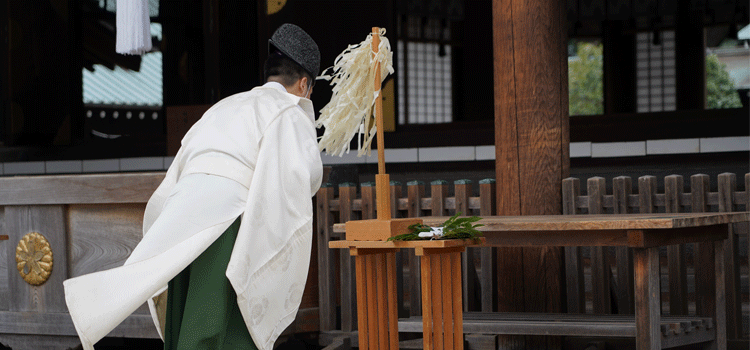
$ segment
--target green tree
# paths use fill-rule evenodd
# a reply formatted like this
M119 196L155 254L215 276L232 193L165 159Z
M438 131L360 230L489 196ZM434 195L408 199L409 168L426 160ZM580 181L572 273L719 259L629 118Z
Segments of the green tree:
M726 70L726 65L720 62L716 54L708 54L705 59L706 65L706 88L707 108L711 109L734 108L742 107L739 97L735 89L734 84Z
M576 52L576 56L568 58L569 88L569 115L584 115L603 114L603 68L602 61L603 49L601 43L577 42L575 44Z

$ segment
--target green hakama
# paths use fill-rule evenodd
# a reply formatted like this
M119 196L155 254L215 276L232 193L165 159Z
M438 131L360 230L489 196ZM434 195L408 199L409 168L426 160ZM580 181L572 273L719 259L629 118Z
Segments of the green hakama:
M165 343L164 350L196 350L200 349L211 350L257 350L238 307L236 294L226 276L226 271L240 225L239 217L227 230L194 261L168 283L168 296L166 316Z

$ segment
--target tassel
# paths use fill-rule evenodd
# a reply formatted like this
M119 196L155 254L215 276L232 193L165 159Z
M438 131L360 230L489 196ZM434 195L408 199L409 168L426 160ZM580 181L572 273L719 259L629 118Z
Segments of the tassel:
M151 50L152 46L150 28L149 7L148 0L121 0L117 2L116 15L116 52L122 54L141 55Z
M329 154L341 156L349 151L349 145L352 138L358 134L358 156L369 154L372 141L376 134L376 126L372 116L374 103L380 96L380 90L374 92L373 81L373 68L376 61L380 62L381 72L381 81L394 72L392 65L392 54L388 39L384 37L385 29L381 29L377 56L373 57L372 42L372 34L367 35L366 40L356 45L351 45L340 54L334 61L334 66L327 68L319 78L331 81L333 87L331 101L323 108L316 124L318 128L325 127L324 135L319 139L319 148Z

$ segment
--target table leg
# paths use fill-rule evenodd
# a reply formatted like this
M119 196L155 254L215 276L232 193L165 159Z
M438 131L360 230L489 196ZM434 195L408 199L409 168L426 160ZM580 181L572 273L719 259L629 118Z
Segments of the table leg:
M660 284L659 263L659 247L652 247L650 248L634 248L634 283L636 334L636 349L643 350L661 349L661 334L660 330L661 316Z
M461 254L463 247L459 249L451 248L419 249L415 252L421 256L421 279L424 350L446 350L450 349L463 350L463 313L461 267Z
M715 272L714 276L715 288L715 309L713 313L715 324L716 337L715 341L710 344L708 348L713 349L725 350L727 346L726 307L726 301L725 288L726 284L725 263L725 248L724 241L714 241L715 265Z
M398 326L396 298L396 290L395 251L359 249L351 249L350 253L355 256L356 274L357 309L358 317L359 346L360 350L398 350Z
M700 300L696 302L698 316L707 317L711 317L714 321L715 339L705 344L703 349L710 350L723 350L727 348L726 339L727 335L726 318L726 301L725 288L726 284L725 263L725 251L724 240L709 242L701 242L699 245L699 255L702 262L700 266L696 267L696 291L701 296ZM728 230L727 226L723 224L723 230Z

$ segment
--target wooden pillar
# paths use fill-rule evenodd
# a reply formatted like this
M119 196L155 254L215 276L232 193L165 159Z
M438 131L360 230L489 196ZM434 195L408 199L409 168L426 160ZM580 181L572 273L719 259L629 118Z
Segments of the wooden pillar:
M258 26L265 18L258 14L258 8L266 9L262 2L248 1L220 1L219 6L219 50L218 54L219 62L218 66L219 82L219 99L241 92L249 90L256 86L263 84L262 77L262 66L264 62L260 60L260 52L267 52L267 37L263 33L259 33ZM258 48L258 42L262 42L262 47Z
M162 44L164 106L203 104L210 102L205 97L205 67L204 40L200 40L199 23L203 24L203 3L198 1L184 2L160 1L160 10L164 40Z
M564 14L565 2L558 0L493 0L493 25L497 214L508 215L561 214L561 182L569 173L569 132L566 45L567 37ZM498 310L506 311L562 312L563 281L563 256L561 248L499 249ZM505 348L545 348L538 339L527 339L531 344L524 344L520 337L502 337ZM559 340L549 339L552 348L559 347Z
M262 82L262 65L267 55L267 40L270 36L265 27L265 5L259 2L249 1L232 2L213 0L189 1L188 2L162 1L160 13L164 38L161 48L164 64L164 106L204 104L212 104L223 98L236 93L249 90Z
M693 1L678 1L675 34L675 57L679 58L675 61L676 67L675 71L676 97L677 110L700 110L705 109L706 100L705 35L703 25L704 10L697 9Z
M83 52L80 15L82 11L71 2L31 1L5 1L0 8L0 22L3 41L0 45L0 66L3 71L0 86L0 141L5 146L31 146L68 145L80 142L83 137L82 60ZM97 43L104 47L108 43Z
M604 114L629 113L635 113L637 105L636 88L636 81L637 71L635 52L636 54L635 34L627 31L626 21L606 21L603 30L603 59L604 109Z
M219 26L220 20L219 9L220 5L218 0L203 0L203 26L204 54L205 76L206 81L205 90L205 100L212 104L218 102L220 94L220 76L219 72L220 62L220 40Z

